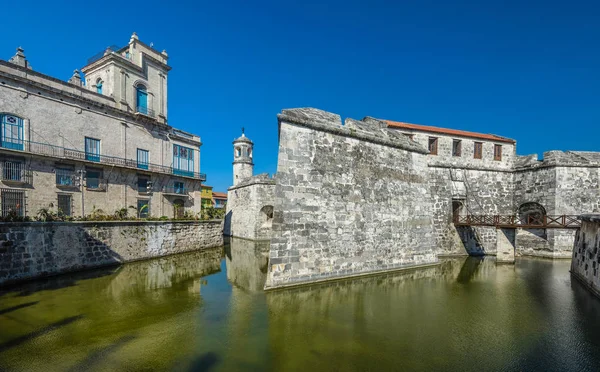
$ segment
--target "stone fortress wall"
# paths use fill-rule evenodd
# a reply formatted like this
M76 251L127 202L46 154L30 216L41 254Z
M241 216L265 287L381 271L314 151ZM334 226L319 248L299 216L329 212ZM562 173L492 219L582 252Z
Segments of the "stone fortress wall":
M223 246L222 221L191 221L169 222L128 221L126 222L90 222L4 223L0 225L0 285L27 279L116 264L215 247Z
M279 116L280 143L274 202L274 217L267 288L355 275L413 265L435 262L437 255L496 254L499 234L495 227L454 227L454 214L495 215L524 215L535 212L551 215L572 215L598 211L600 153L549 151L541 161L536 155L516 156L516 141L504 137L449 130L442 132L406 128L368 117L360 121L349 119L342 125L340 116L315 109L284 110ZM517 229L503 232L515 245L517 254L558 258L570 256L575 232L568 229ZM434 135L437 139L436 154L424 149ZM456 140L462 143L462 153L456 154L453 144ZM481 143L481 156L474 156L475 142ZM235 201L235 195L230 195L230 203Z
M585 285L595 294L600 297L600 254L599 250L600 246L600 214L587 214L580 217L582 224L581 229L577 231L573 248L571 268L571 272L573 276Z
M227 236L234 236L247 239L260 240L268 240L271 236L271 226L273 218L273 205L275 184L275 180L266 174L261 174L243 180L238 184L228 189L228 199L226 210L224 233Z
M269 261L270 270L265 288L271 288L435 263L437 259L433 228L431 195L427 177L427 151L422 146L376 121L356 121L348 118L343 126L340 116L315 109L283 110L279 117L280 142L275 191L273 231Z

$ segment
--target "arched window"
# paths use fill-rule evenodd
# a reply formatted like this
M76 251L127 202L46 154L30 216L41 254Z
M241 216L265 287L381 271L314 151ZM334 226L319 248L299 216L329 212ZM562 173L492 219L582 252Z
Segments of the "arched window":
M235 150L235 155L236 157L240 157L241 155L241 150L238 146Z
M249 147L247 150L247 154L249 158L250 157L251 159L252 155L252 148Z
M272 226L273 214L273 206L268 205L263 207L262 207L260 211L260 217L261 227L270 227Z
M19 150L23 150L23 145L24 141L23 134L23 119L19 117L13 115L0 113L0 125L1 123L0 142L2 147L7 148Z
M148 113L147 94L148 96L147 90L145 86L141 84L140 84L136 86L136 96L137 108L137 112L145 114L149 114Z
M103 81L100 79L98 79L96 83L96 87L97 93L101 94L104 92L102 91L103 85Z

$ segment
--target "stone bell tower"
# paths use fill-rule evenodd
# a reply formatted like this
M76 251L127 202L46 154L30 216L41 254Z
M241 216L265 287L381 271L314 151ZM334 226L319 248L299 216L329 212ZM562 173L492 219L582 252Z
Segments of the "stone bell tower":
M234 150L233 173L233 186L238 185L243 180L253 176L253 142L244 135L244 128L242 128L242 135L233 141Z

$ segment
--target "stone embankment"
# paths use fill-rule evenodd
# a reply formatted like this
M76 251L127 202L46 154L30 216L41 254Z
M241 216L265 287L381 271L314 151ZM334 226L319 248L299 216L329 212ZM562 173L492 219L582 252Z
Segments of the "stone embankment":
M0 285L23 280L85 269L117 264L203 249L223 245L223 221L191 221L163 222L135 221L105 222L64 222L42 223L0 223Z
M600 245L600 214L589 214L580 216L582 223L580 230L577 231L572 255L571 272L573 276L589 288L595 294L600 297L600 255L599 251Z

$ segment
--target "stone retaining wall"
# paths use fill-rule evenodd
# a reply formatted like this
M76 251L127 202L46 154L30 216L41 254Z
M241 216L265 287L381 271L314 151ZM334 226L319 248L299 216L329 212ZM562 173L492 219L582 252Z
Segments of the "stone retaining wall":
M174 222L124 221L117 222L4 223L0 224L0 285L16 281L90 268L146 259L223 245L222 221L188 221Z

